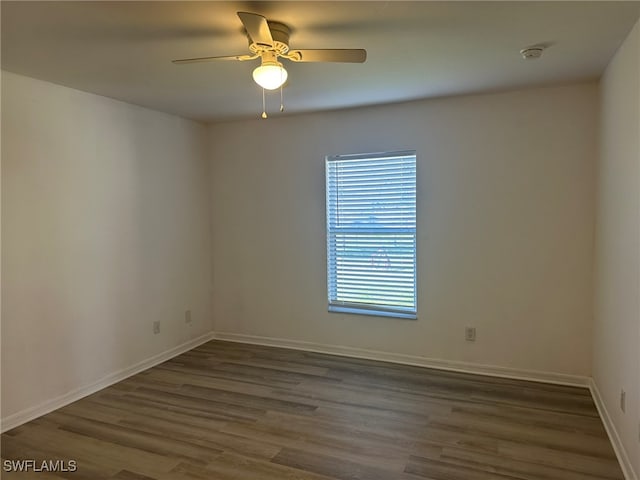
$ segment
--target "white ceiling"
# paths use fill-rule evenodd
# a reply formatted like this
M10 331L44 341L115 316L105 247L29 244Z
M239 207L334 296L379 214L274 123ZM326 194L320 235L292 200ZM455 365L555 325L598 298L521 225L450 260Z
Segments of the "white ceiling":
M587 1L509 2L368 2L289 2L127 1L19 2L1 1L2 69L198 120L211 121L260 116L261 92L250 76L258 62L214 62L174 66L172 58L242 54L247 53L247 41L236 11L251 11L290 25L292 31L291 48L365 48L369 54L365 64L295 64L284 60L290 79L284 91L286 112L302 112L400 101L597 78L640 15L640 2ZM541 60L525 61L519 55L520 48L539 43L550 45ZM268 111L278 112L279 93L267 95Z

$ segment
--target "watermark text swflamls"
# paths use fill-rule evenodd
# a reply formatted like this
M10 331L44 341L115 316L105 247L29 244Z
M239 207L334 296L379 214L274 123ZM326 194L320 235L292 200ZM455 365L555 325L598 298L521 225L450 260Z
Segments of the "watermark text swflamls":
M13 460L7 459L3 461L3 470L6 472L73 472L77 471L77 460L43 460L25 459Z

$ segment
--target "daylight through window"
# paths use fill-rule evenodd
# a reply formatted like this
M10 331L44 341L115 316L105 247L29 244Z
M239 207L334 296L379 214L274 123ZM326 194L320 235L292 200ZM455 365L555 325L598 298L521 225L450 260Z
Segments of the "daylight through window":
M416 319L416 151L390 153L326 157L328 288L329 311L391 316Z

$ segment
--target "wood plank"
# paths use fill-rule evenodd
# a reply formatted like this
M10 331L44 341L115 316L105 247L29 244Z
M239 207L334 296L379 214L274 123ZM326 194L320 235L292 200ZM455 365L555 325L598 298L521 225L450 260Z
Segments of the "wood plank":
M378 467L372 466L369 464L350 461L334 457L312 453L292 448L284 448L271 462L301 470L315 473L337 479L344 480L387 480L391 478L399 480L404 478L408 479L409 477L397 472Z

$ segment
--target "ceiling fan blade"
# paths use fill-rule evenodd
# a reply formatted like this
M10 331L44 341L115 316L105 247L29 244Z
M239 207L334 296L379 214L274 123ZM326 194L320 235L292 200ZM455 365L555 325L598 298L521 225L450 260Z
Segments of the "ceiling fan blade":
M234 56L214 56L210 57L188 58L182 59L172 60L172 63L177 64L186 64L193 63L214 61L221 60L235 60L242 61L251 60L258 57L255 55L236 55Z
M273 47L273 40L268 23L265 17L257 14L246 12L236 12L242 22L251 40L258 45L266 47Z
M295 62L335 62L358 63L364 63L367 57L367 52L363 49L306 49L304 50L294 50L287 53L286 57Z

